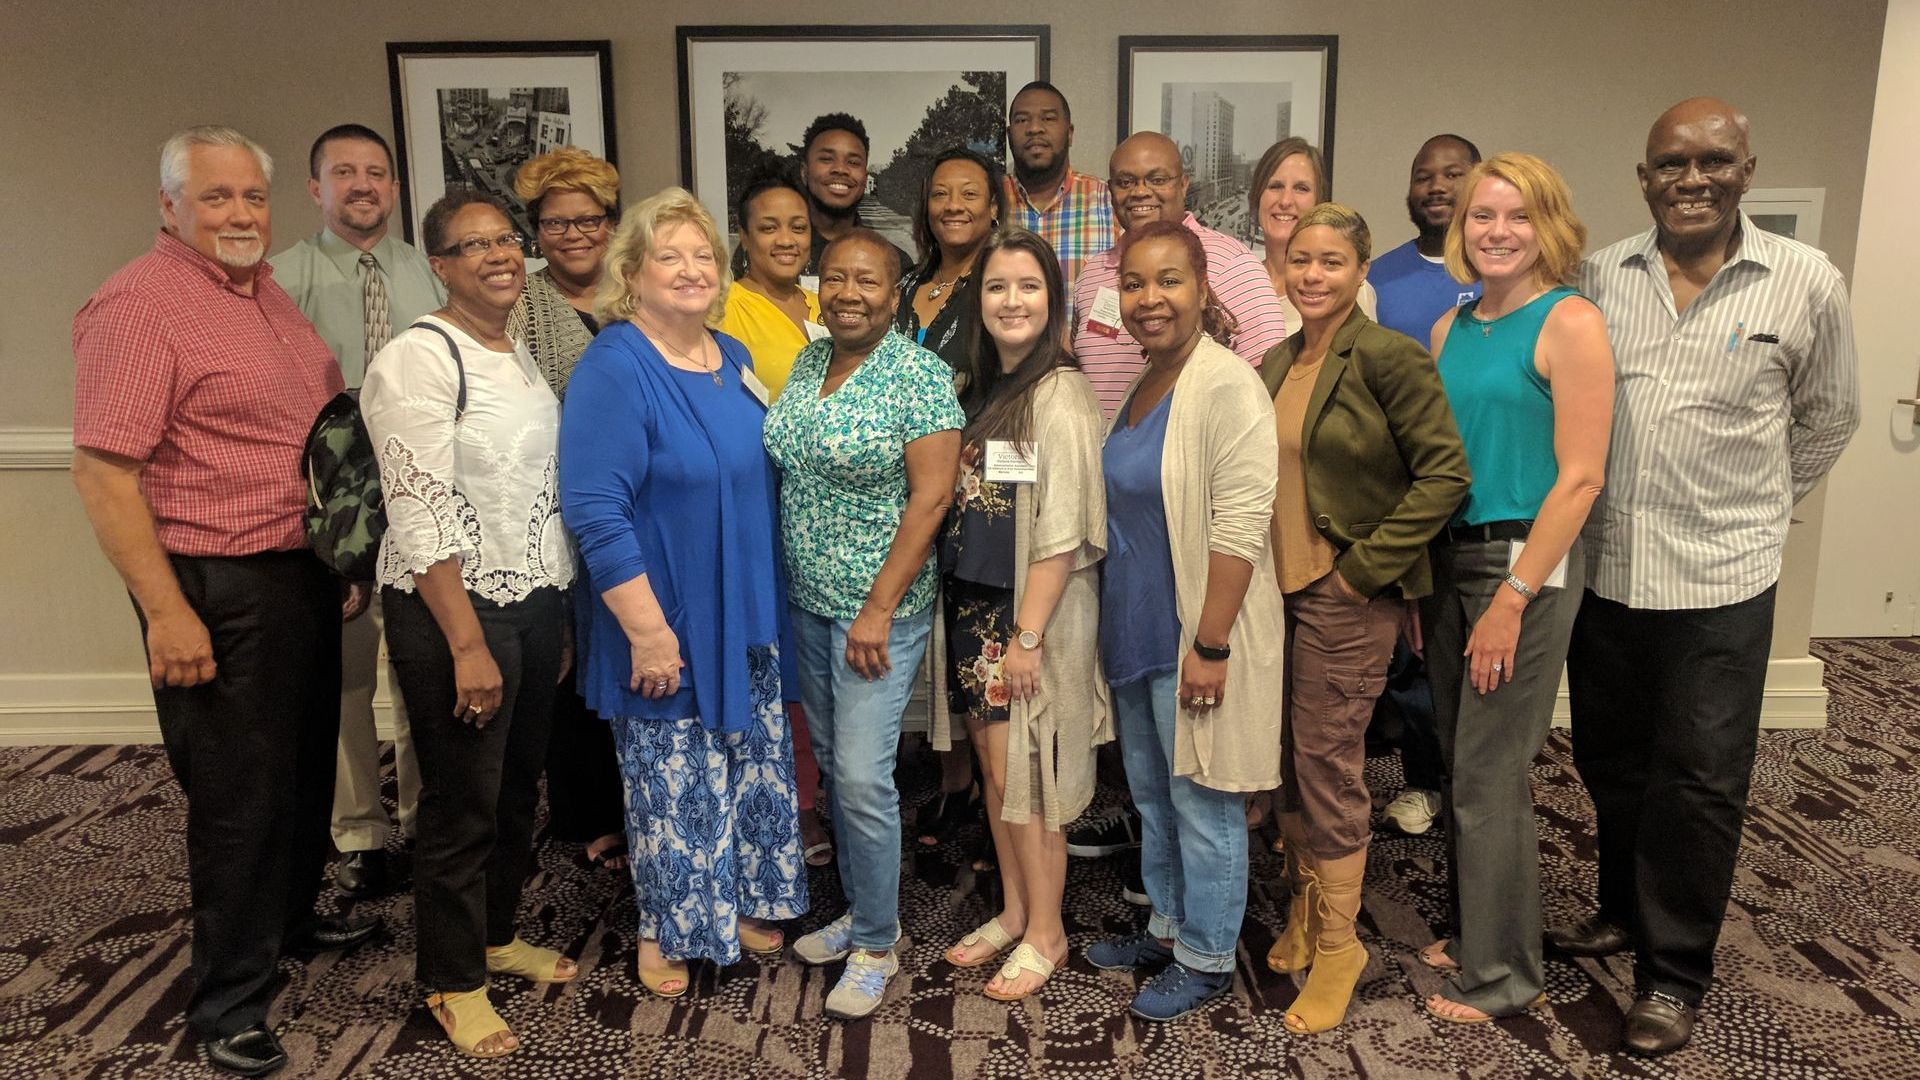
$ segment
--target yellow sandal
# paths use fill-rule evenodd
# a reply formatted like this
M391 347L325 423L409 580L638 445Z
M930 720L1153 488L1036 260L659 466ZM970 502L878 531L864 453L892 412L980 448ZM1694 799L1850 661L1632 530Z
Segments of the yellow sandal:
M428 1008L454 1045L464 1054L477 1058L488 1059L503 1057L517 1050L520 1044L510 1028L494 1009L484 986L471 991L429 994L426 1001ZM514 1041L502 1048L483 1050L480 1045L486 1040L503 1032Z
M743 919L738 924L738 939L744 951L762 957L780 957L785 946L784 931L773 927L757 928L750 925Z
M579 974L577 964L556 951L534 946L516 936L507 946L486 948L486 964L489 974L510 974L543 984L567 983ZM562 965L566 965L566 970L562 973Z

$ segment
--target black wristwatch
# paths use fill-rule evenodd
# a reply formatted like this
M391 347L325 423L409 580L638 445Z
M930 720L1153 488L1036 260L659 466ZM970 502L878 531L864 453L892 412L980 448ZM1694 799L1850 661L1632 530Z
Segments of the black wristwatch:
M1225 661L1229 659L1231 653L1230 644L1223 644L1217 647L1203 644L1196 639L1193 644L1193 651L1201 658L1210 661Z

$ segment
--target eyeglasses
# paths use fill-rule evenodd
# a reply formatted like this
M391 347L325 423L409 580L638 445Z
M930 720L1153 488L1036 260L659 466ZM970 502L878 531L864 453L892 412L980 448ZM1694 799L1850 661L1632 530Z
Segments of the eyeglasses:
M607 214L596 214L570 218L546 217L538 219L537 226L542 235L552 237L562 236L571 228L576 228L584 235L596 234L604 228L609 219Z
M507 232L491 239L479 236L467 237L456 244L437 253L443 257L459 256L469 258L481 257L487 254L491 248L498 247L503 250L523 251L526 237L517 232Z
M1121 175L1109 179L1109 188L1124 194L1143 183L1148 187L1157 191L1170 190L1181 178L1176 175L1157 173L1141 179L1130 175Z

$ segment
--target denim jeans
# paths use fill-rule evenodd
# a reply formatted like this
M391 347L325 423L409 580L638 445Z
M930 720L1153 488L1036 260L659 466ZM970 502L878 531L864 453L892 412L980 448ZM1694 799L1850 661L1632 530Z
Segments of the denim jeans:
M898 910L902 847L900 800L894 778L902 719L930 633L932 610L894 618L888 642L891 673L871 682L853 671L845 657L847 632L853 620L827 618L794 606L790 608L801 700L805 710L815 758L827 785L836 837L837 865L853 918L852 941L855 948L874 951L890 950L899 938Z
M1172 773L1178 673L1172 672L1112 688L1114 712L1128 782L1142 822L1142 877L1153 911L1147 930L1157 937L1174 939L1174 958L1189 968L1209 972L1233 971L1247 893L1248 855L1243 793L1214 790Z

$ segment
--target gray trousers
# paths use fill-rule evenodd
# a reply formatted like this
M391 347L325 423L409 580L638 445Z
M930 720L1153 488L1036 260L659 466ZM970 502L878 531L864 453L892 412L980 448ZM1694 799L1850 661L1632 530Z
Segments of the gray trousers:
M1546 737L1584 585L1584 561L1579 540L1569 554L1565 588L1542 589L1523 614L1511 679L1484 696L1474 691L1462 656L1475 624L1503 586L1511 544L1505 540L1438 544L1432 549L1436 591L1422 603L1425 650L1446 777L1443 787L1449 846L1449 886L1458 929L1446 951L1460 966L1459 979L1442 991L1449 998L1496 1016L1518 1014L1545 989L1537 837L1528 772Z

